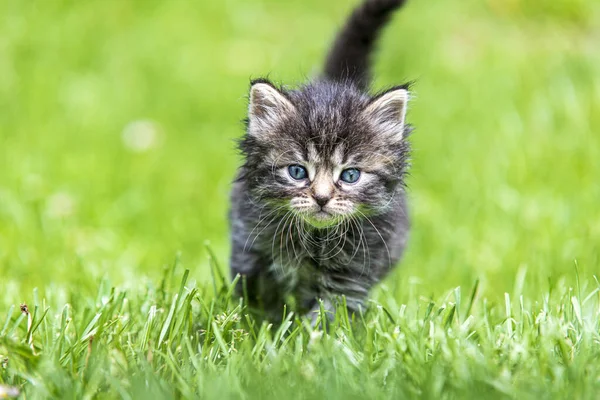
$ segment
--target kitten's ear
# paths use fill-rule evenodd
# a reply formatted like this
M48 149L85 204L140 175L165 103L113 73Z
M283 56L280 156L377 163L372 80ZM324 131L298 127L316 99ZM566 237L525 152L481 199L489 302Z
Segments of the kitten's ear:
M365 110L366 115L377 127L383 135L392 139L401 140L404 134L407 105L409 98L409 92L405 87L392 89L374 98Z
M248 115L248 133L257 137L270 134L280 121L287 115L294 112L295 108L291 102L286 98L287 97L272 85L264 81L253 82L250 91L250 95Z

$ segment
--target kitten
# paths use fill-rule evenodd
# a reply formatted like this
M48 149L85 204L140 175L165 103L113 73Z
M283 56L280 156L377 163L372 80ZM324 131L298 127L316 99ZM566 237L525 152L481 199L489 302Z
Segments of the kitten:
M361 310L368 295L369 290L385 276L400 259L406 242L409 225L406 208L404 179L407 169L409 150L407 136L411 129L404 121L409 97L408 85L397 86L373 96L367 93L370 79L369 56L380 31L392 12L403 4L404 0L366 0L352 14L337 38L327 59L322 77L294 89L278 87L264 78L251 83L246 133L239 146L244 158L231 194L230 224L232 245L231 262L232 276L243 275L236 289L238 294L247 296L252 305L262 308L276 318L289 298L293 298L299 312L308 314L314 321L321 299L327 311L334 312L335 300L344 295L350 312Z

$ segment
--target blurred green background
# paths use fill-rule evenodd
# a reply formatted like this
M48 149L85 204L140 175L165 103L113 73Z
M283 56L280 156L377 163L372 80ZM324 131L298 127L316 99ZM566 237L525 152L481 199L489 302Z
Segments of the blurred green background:
M49 296L55 288L94 294L100 278L125 287L137 285L145 277L156 278L177 253L196 281L210 280L205 243L208 239L225 269L229 252L227 216L229 184L240 161L233 140L241 135L249 79L264 76L290 85L316 75L332 36L356 1L279 0L228 1L156 0L39 1L5 0L0 3L0 286L2 304L16 303L29 296L34 286ZM587 278L599 270L600 240L600 2L589 0L451 0L432 2L413 0L394 19L382 38L376 58L376 89L414 79L414 96L408 120L415 125L413 166L409 181L413 230L406 258L386 283L401 298L418 286L420 293L440 293L458 285L470 286L479 278L487 295L495 298L512 289L517 278L532 291L544 289L563 276L573 279L576 267Z

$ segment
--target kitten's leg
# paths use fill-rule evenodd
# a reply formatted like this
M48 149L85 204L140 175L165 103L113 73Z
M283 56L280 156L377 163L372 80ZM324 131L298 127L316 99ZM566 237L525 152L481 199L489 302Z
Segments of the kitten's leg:
M321 299L325 313L330 321L334 319L336 310L336 303L342 301L342 295L345 299L347 308L350 314L358 312L365 309L364 302L368 295L368 292L373 283L365 276L341 272L337 273L331 273L323 276L320 283L319 296L313 298L314 303L307 315L311 320L313 326L316 326L320 313L321 306L317 298Z
M246 251L233 251L231 259L231 270L233 279L239 274L241 277L236 286L235 293L239 296L245 298L250 306L256 308L263 309L270 315L277 315L279 305L283 303L282 295L275 278L271 274L267 268L270 265L271 261L255 253Z
M318 327L322 328L322 320L320 324L319 323L321 315L321 303L322 303L325 316L329 322L334 319L336 310L334 305L329 299L325 298L326 299L319 299L322 301L314 300L312 309L305 315L310 319L312 328L316 328Z

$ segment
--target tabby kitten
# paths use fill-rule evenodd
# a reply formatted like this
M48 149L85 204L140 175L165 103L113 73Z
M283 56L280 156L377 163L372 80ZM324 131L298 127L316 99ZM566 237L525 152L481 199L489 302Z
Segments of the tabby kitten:
M404 0L366 0L352 14L337 38L327 59L322 77L293 89L278 87L264 78L251 83L246 133L239 145L244 158L231 194L230 224L232 245L231 262L232 276L242 275L237 288L238 294L246 296L252 304L265 310L275 317L281 312L283 303L293 297L297 311L316 318L320 298L328 311L333 312L335 300L344 295L350 312L363 308L370 289L383 278L400 259L406 242L409 225L406 209L404 185L409 149L407 138L410 128L405 122L408 98L408 85L403 85L372 95L367 92L370 80L369 56L380 31L392 12L402 4Z

